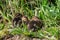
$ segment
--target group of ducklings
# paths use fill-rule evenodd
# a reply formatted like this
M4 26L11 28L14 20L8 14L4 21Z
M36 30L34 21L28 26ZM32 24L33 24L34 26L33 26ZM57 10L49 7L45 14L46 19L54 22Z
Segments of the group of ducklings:
M36 16L34 16L30 19L28 19L28 17L24 15L23 15L20 13L16 13L14 18L13 19L13 25L15 28L16 25L20 25L19 26L23 23L27 25L28 30L37 31L37 30L42 28L43 24L42 20L40 19Z

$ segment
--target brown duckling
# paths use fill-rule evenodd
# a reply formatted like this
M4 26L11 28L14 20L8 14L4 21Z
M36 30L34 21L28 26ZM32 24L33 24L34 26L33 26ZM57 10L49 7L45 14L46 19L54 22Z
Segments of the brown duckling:
M42 28L43 23L42 22L38 17L35 16L33 17L32 18L29 22L27 26L28 26L28 30L37 31L37 30Z
M22 20L21 17L22 19L22 14L18 13L16 13L12 21L13 21L13 26L17 26L22 24Z

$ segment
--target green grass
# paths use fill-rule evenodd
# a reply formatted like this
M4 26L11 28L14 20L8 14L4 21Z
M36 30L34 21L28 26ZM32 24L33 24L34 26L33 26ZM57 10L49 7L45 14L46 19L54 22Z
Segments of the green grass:
M13 0L13 1L10 1L10 0L4 0L4 2L3 2L0 0L0 5L2 7L2 9L0 9L0 13L3 16L4 19L7 19L9 22L7 26L5 26L5 24L2 23L2 24L0 24L0 32L2 31L2 32L4 32L4 31L2 31L3 29L7 28L9 31L11 24L13 23L11 22L13 18L15 13L20 12L20 13L23 13L24 12L25 15L28 16L29 19L31 19L33 15L34 16L36 14L34 13L35 9L38 9L38 12L37 15L40 19L42 19L43 22L44 24L44 28L40 30L38 30L37 32L31 32L31 31L29 32L27 29L25 24L24 27L22 29L19 26L18 28L14 28L11 30L11 32L8 32L14 35L16 35L16 34L23 34L29 36L29 35L32 35L32 37L47 38L50 39L49 36L51 36L54 39L55 38L56 40L58 40L58 38L60 38L60 36L58 37L59 34L57 33L60 32L60 31L58 31L58 28L60 29L60 25L57 24L58 19L60 19L60 1L59 0L56 0L57 6L55 6L53 5L50 7L48 5L47 1L46 0L41 0L41 1L40 0L34 0L35 1L35 5L37 5L37 7L36 6L34 10L32 8L31 9L29 9L28 4L29 2L26 2L25 4L24 0ZM32 5L33 3L30 3ZM6 2L5 4L4 2ZM2 34L0 33L0 35ZM4 36L3 34L2 36ZM2 10L4 10L2 11ZM25 29L23 30L23 29ZM43 3L44 2L44 3ZM11 14L12 13L12 14ZM3 33L4 34L4 33Z

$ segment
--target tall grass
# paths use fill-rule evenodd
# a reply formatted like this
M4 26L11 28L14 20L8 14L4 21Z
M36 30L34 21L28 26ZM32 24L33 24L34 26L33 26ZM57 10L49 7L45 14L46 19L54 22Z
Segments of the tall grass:
M19 28L13 29L14 30L10 33L13 34L18 34L22 33L26 35L30 35L32 33L33 36L36 36L40 38L43 37L47 37L48 38L46 34L51 35L53 36L51 37L55 37L55 35L58 40L58 36L59 34L57 33L60 32L59 30L58 32L58 28L60 29L60 25L57 24L58 19L60 19L60 0L56 0L57 6L51 5L53 6L49 7L49 2L48 4L47 0L34 0L30 2L26 2L23 0L0 0L0 13L3 17L3 18L8 20L9 21L8 25L9 24L8 26L4 26L4 28L2 28L4 24L2 23L0 26L0 30L1 28L0 32L2 30L6 27L8 28L9 27L10 29L10 24L12 24L12 20L14 17L15 13L20 12L22 14L23 13L27 16L28 16L29 19L33 17L31 16L35 16L35 9L37 8L38 9L37 13L38 11L37 15L39 18L43 20L44 24L44 28L40 30L39 29L37 34L33 32L29 32L28 34L28 32L25 28L25 25L23 29L25 29L23 32L21 28L21 31ZM31 7L30 9L29 5L30 3ZM33 4L37 6L36 7L34 6L33 5ZM33 8L34 8L34 9L33 10ZM59 24L60 24L60 23L59 22ZM14 31L15 30L17 31ZM59 36L59 37L60 37L60 36Z

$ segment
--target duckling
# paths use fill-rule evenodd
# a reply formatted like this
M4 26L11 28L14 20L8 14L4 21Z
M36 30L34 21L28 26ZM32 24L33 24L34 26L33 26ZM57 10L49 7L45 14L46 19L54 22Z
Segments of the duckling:
M34 31L38 31L37 30L42 28L43 24L42 20L37 17L37 10L35 10L35 16L33 16L31 20L29 22L27 26L28 28L28 30L30 30L34 32Z
M29 22L28 25L27 25L29 30L36 31L39 29L41 29L43 24L42 22L43 21L39 19L39 18L35 16L33 17L32 18Z
M22 24L22 20L21 17L22 19L22 14L18 13L16 13L12 21L13 23L14 28L15 27L21 25Z
M29 20L28 17L27 17L23 15L22 18L22 23L27 24L28 24Z

